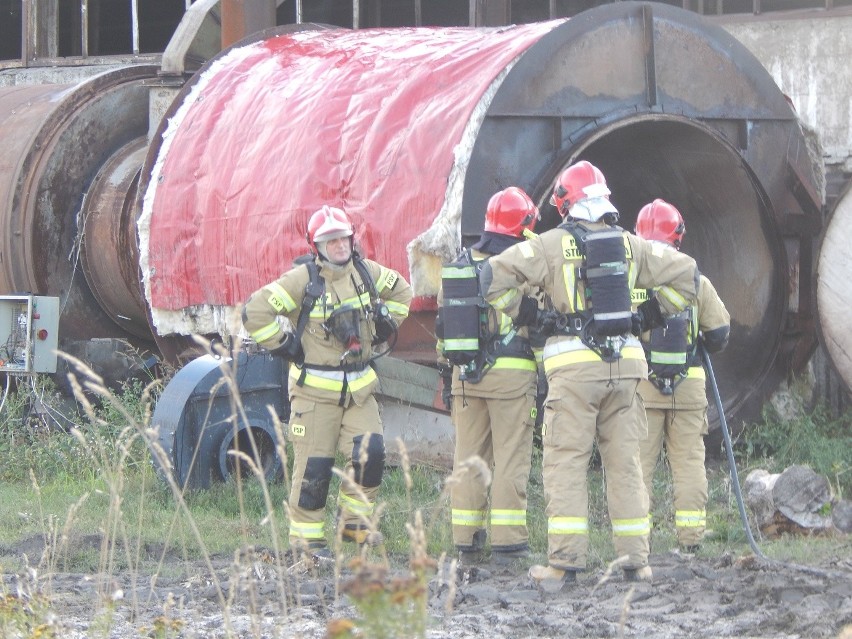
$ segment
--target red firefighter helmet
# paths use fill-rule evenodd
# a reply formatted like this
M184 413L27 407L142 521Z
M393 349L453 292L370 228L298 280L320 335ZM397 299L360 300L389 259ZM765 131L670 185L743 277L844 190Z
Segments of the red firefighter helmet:
M314 213L313 213L308 223L306 239L313 252L317 253L316 243L343 237L352 237L354 233L354 228L348 216L342 209L325 205Z
M526 229L532 230L539 218L539 210L525 191L517 187L512 186L496 193L489 200L486 212L484 230L488 232L492 232L515 237L521 237Z
M555 206L562 217L569 215L574 218L592 221L596 221L608 213L618 216L618 211L609 200L610 191L607 187L605 178L602 172L588 161L583 160L571 165L563 171L556 182L550 203Z
M679 249L685 230L685 226L682 216L676 207L659 198L643 207L638 214L635 226L635 233L645 239L665 242Z

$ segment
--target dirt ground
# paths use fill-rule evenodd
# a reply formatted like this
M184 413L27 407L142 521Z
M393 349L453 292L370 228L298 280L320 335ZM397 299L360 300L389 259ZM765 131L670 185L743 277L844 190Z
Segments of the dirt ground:
M487 565L456 573L457 579L447 579L449 567L432 574L427 589L429 620L426 636L432 639L558 637L759 637L763 638L840 637L852 639L852 557L848 556L849 543L838 544L844 555L818 567L805 568L734 557L700 558L675 554L651 555L655 581L649 584L625 583L618 572L606 580L603 573L583 575L579 582L556 592L545 592L530 581L523 566L506 568ZM216 584L205 561L195 567L180 560L180 570L163 570L158 578L117 573L107 580L91 575L52 572L48 578L29 571L2 575L3 591L37 607L39 598L31 598L36 591L48 593L49 613L41 613L61 638L80 639L94 637L241 637L328 637L328 623L358 615L349 596L335 591L335 584L349 584L354 576L348 567L335 579L333 561L303 572L300 567L278 567L267 552L258 552L237 561L220 558L213 561ZM32 539L16 548L1 549L6 558L16 551L37 552ZM391 605L381 612L399 619L402 613ZM379 636L368 633L336 636ZM170 571L184 576L167 577Z

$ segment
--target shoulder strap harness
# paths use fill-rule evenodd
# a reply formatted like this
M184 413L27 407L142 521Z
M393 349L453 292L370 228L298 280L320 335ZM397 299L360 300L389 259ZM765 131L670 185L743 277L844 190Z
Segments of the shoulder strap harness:
M325 291L325 284L312 255L297 258L295 263L304 263L308 269L309 280L305 287L299 315L294 332L295 337L301 344L301 338L311 313L317 302L323 295ZM293 362L301 369L301 373L296 383L300 386L304 384L308 367L320 370L333 370L347 372L356 372L366 369L376 359L382 355L387 354L390 350L377 354L373 354L368 360L339 366L333 366L314 364L304 364L304 353L300 350L299 358ZM379 300L378 291L366 265L360 256L354 251L353 256L353 263L370 295L371 306L378 306L377 301ZM341 405L344 400L347 389L345 377L341 397Z

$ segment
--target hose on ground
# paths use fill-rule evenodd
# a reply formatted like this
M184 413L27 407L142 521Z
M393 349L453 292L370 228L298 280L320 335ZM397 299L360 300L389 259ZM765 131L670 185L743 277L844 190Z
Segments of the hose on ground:
M753 536L744 503L734 456L732 442L725 416L720 394L710 358L702 341L698 339L698 346L711 388L718 413L725 446L734 491L742 523L749 545L757 558L762 561L771 564L777 564L826 578L837 577L847 578L848 574L832 571L771 559L765 556L758 546Z

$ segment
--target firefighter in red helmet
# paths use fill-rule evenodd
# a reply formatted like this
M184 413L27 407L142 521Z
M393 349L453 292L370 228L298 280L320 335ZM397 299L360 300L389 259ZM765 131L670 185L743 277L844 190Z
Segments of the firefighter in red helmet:
M685 230L685 224L679 210L673 205L659 198L641 208L637 218L634 230L636 234L645 239L664 242L680 250Z
M666 324L643 334L642 339L649 365L649 378L640 382L638 392L644 401L648 425L648 435L640 444L640 455L644 480L649 496L653 495L652 484L655 468L664 444L672 475L674 490L675 527L679 547L690 554L698 548L706 526L707 484L703 436L708 433L705 375L697 345L700 338L709 352L718 352L726 346L730 329L730 315L710 281L701 275L697 300L684 311L666 320ZM645 239L680 248L685 229L683 218L675 206L661 199L657 199L640 209L635 226L635 233ZM633 298L641 301L653 292L639 290Z
M444 279L451 273L451 283L439 293L439 312L437 324L439 365L444 384L444 401L451 414L455 429L454 471L451 486L451 515L453 540L462 565L483 562L488 528L493 561L505 565L529 554L529 538L527 524L527 486L530 470L536 411L537 365L526 330L514 331L510 318L490 306L473 310L475 321L467 327L458 322L456 300L451 299L458 274L471 273L475 290L475 274L489 258L522 241L525 235L531 233L539 217L538 209L527 194L519 187L509 187L494 194L487 204L484 228L481 238L443 271ZM470 363L458 357L454 344L468 345L472 341L473 349L461 349L470 355ZM487 469L474 462L477 458L483 461Z
M341 208L322 206L308 220L306 237L313 258L299 264L253 294L243 307L243 325L257 344L290 360L289 391L291 408L288 437L295 451L289 505L291 546L318 555L329 555L324 527L326 503L337 451L343 455L352 481L342 480L338 499L343 541L374 544L383 541L371 518L383 473L385 457L382 424L374 395L378 378L370 364L376 352L407 316L413 292L400 273L358 255L354 247L355 230L349 217ZM289 319L290 330L283 329L279 316Z
M544 347L543 364L548 384L542 427L544 485L548 523L548 564L530 567L531 578L550 587L560 587L586 568L589 535L587 471L595 440L607 475L607 497L616 554L621 557L625 580L650 580L648 503L639 460L639 442L646 434L645 412L636 390L640 379L647 377L647 364L637 335L641 326L652 326L687 307L696 297L697 273L695 260L668 247L641 239L615 225L619 217L602 171L585 160L565 168L555 184L551 201L564 219L558 227L516 245L489 260L480 273L485 300L512 317L519 326L538 325L548 336ZM631 290L636 287L664 287L634 313L631 303ZM543 287L554 308L541 312L536 302L524 294L524 286Z

